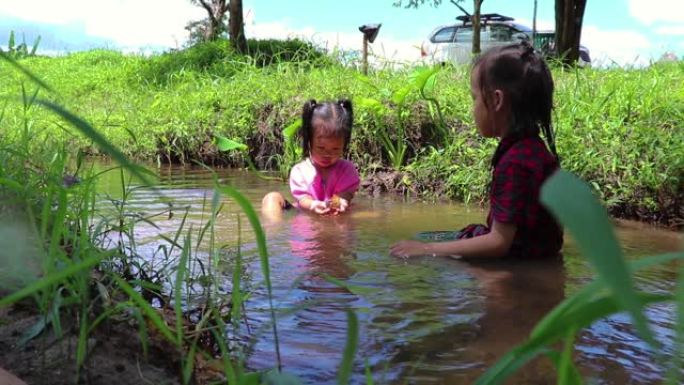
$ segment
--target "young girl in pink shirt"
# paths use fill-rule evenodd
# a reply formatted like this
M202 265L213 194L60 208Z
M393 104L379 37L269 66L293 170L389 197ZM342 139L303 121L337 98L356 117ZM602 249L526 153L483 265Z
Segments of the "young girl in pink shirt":
M294 166L290 173L289 181L291 193L295 200L295 207L318 214L339 214L347 210L354 195L358 189L360 181L359 175L353 163L342 158L347 151L351 136L353 114L351 101L345 99L334 102L317 103L314 99L307 102L303 106L301 131L304 160ZM291 206L279 192L270 192L262 199L262 210L267 212L278 211Z

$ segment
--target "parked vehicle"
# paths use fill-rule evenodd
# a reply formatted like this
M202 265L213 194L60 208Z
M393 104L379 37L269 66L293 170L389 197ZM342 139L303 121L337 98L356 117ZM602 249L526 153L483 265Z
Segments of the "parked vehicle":
M427 40L421 46L421 57L436 62L452 62L458 64L470 63L472 56L472 39L473 33L472 18L469 14L456 17L459 23L441 26L432 31ZM532 28L522 24L515 22L514 18L494 13L480 15L480 47L483 52L492 47L504 45L523 40L531 41L533 34ZM537 31L534 35L533 45L542 52L548 55L552 55L554 51L555 35L554 31ZM589 65L591 61L588 48L580 45L580 57L579 62L580 66Z

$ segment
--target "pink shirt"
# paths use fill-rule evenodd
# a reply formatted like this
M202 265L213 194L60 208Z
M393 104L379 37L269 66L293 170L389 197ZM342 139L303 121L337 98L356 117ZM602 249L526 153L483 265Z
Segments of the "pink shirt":
M360 177L353 163L347 160L340 159L330 166L327 180L324 182L309 158L297 164L292 168L289 179L291 192L297 202L304 197L309 196L316 200L322 201L332 198L333 195L345 192L357 192L360 182Z

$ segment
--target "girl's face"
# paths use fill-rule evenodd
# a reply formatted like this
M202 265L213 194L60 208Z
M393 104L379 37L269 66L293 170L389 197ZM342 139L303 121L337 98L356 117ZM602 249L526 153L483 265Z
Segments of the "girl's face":
M479 68L475 68L471 74L471 93L473 100L473 112L475 123L480 133L483 137L495 137L505 135L506 125L505 123L503 99L503 92L497 89L492 92L483 92L482 88L479 81Z
M476 125L481 135L485 137L490 137L494 136L488 109L484 99L484 95L479 83L479 68L474 68L471 74L471 94L473 101L473 114Z
M315 133L311 142L311 146L310 155L312 160L315 165L324 168L332 166L343 154L345 142L343 137L327 135L322 135Z

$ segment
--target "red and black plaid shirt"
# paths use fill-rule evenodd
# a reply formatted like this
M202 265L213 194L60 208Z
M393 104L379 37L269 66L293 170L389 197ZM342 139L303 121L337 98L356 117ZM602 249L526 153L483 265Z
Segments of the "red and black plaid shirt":
M563 242L562 229L539 201L540 190L544 181L559 168L558 161L548 150L545 144L539 136L520 137L506 137L500 141L493 159L493 177L490 189L490 209L486 224L491 228L494 220L500 223L516 224L517 230L508 256L527 258L541 258L558 256Z

